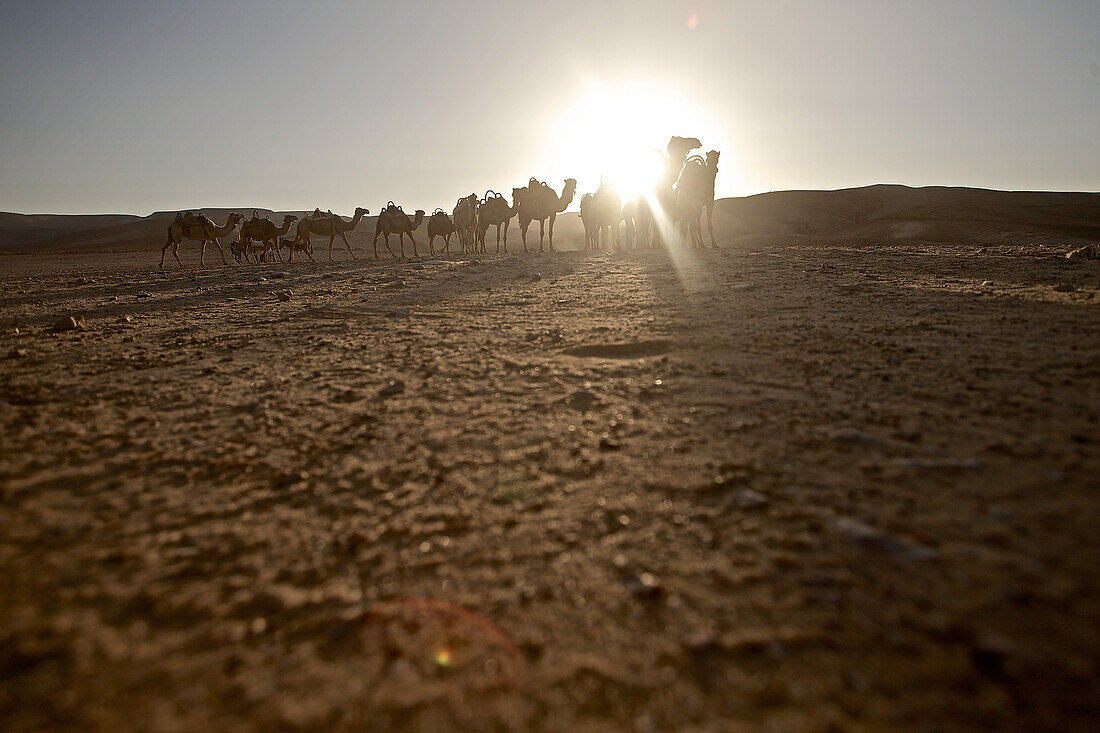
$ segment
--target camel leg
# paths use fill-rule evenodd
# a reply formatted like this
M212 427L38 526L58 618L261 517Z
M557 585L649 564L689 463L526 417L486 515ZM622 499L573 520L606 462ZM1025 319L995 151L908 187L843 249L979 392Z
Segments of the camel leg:
M527 244L527 233L530 222L520 222L522 244L524 248L524 253L529 252Z
M707 220L708 230L713 248L717 249L718 247L713 231L712 215L713 211L713 201L707 208Z
M333 249L334 240L336 239L334 234L330 239L330 245L328 257L329 261L333 261L332 253Z
M545 229L545 219L539 219L540 229L540 246L539 251L540 253L544 251L543 245L544 241Z
M506 254L508 253L507 244L508 231L510 222L505 220L504 225L503 243L504 253Z
M444 241L445 243L444 248L448 255L449 255L449 242L451 234L449 234L444 237Z
M223 265L228 265L225 255L224 250L220 244L219 240L216 238L212 240L218 248L223 261Z
M382 232L376 231L376 233L372 243L373 245L376 260L378 258L377 241L381 233Z
M357 260L357 257L354 253L346 236L346 233L340 232L339 236L343 241L353 260Z
M409 235L410 239L414 252L414 257L420 258L420 255L418 253L415 238L412 232L410 230Z
M200 268L205 268L205 264L204 259L205 251L207 244L207 240L203 239L201 243L200 252Z
M162 258L159 267L162 268L164 267L164 262L167 251L173 244L170 236L166 244L162 249Z
M554 226L556 218L556 214L551 214L549 218L548 235L548 243L550 251L555 251L553 245L553 236Z

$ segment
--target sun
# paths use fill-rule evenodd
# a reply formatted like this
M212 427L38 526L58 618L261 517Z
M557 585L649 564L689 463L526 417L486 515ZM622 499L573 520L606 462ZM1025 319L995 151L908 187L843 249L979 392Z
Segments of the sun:
M572 177L578 180L578 192L594 192L603 181L612 183L625 201L654 188L665 170L664 150L670 136L676 135L700 137L709 146L720 144L713 134L714 126L704 112L677 91L646 83L627 83L615 84L591 83L565 112L558 124L552 126L552 139L548 142L546 168L556 178Z

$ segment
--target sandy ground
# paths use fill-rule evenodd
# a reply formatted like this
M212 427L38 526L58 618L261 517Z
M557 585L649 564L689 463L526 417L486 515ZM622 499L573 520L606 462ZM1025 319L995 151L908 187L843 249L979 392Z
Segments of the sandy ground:
M0 717L1 729L271 730L276 729L826 730L1089 729L1100 710L1100 535L1097 531L1100 464L1100 262L1069 262L1048 249L786 239L733 239L719 252L525 255L156 271L158 253L5 256L0 258ZM68 314L86 316L85 330L54 332L52 324Z

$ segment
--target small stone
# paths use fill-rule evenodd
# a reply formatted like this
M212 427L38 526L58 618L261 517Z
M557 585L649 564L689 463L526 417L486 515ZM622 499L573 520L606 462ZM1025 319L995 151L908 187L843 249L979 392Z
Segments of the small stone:
M83 330L87 327L83 316L67 316L53 324L53 330L58 331L66 331Z
M593 406L599 402L599 397L593 392L586 390L577 390L570 395L565 401L569 405L583 412L590 410Z
M286 290L280 290L275 293L277 297L280 301L285 302L291 300L292 296L291 292Z
M894 537L858 520L848 517L839 517L833 521L834 529L854 546L863 551L885 554L903 562L935 560L939 554L932 549L907 540Z
M609 438L605 437L599 441L599 449L607 451L619 450L620 446L619 442Z
M743 509L753 509L765 507L771 502L766 496L749 489L743 489L735 493L735 500L738 506Z
M137 291L139 292L135 293L135 297L142 298L147 298L152 297L150 292L145 291Z
M129 323L133 322L132 321L132 316L128 315L126 315L119 318L120 322Z
M334 402L347 403L354 402L362 399L361 395L356 391L352 389L347 389L337 394L333 399Z
M1095 245L1088 245L1072 251L1066 254L1066 259L1081 259L1092 260L1100 258L1100 248Z
M831 434L831 438L834 442L843 443L862 444L877 447L884 447L888 445L887 441L877 437L852 429L840 429Z
M982 287L992 287L994 283L992 283L994 282L989 280L985 280L980 283L981 288Z
M378 394L381 396L390 396L399 394L405 392L406 386L404 382L400 380L391 380L383 387L378 390Z
M625 577L620 582L635 598L650 599L654 599L661 596L665 590L659 579L651 573L647 572L643 572L638 574L631 574Z

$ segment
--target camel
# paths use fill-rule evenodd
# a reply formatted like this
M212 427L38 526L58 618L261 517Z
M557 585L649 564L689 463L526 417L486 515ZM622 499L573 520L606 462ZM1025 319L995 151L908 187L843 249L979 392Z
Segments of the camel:
M619 225L623 218L623 210L620 196L610 184L602 183L595 194L586 194L581 200L581 216L586 235L586 249L602 249L604 240L610 250L613 242L616 250L620 249Z
M299 219L294 215L285 215L281 226L277 227L269 218L259 218L254 215L252 219L243 223L238 237L246 252L257 252L251 244L255 241L262 242L264 246L260 253L265 255L270 251L281 261L277 240L289 231L292 223Z
M516 208L509 205L506 199L494 191L490 190L485 193L478 207L478 238L482 252L485 252L485 236L489 227L496 225L496 253L501 252L501 226L504 226L504 252L507 253L507 237L510 220L516 213Z
M677 200L673 188L687 158L691 151L700 148L702 144L699 138L672 136L666 147L667 156L662 156L665 161L663 173L652 196L656 208L640 197L636 204L627 206L633 222L628 220L628 237L639 240L639 246L646 245L653 247L655 243L663 243L662 231L658 224L659 220L664 220L670 223L676 221L678 214Z
M527 187L513 189L513 198L517 212L525 252L529 251L527 247L526 238L528 227L532 221L538 220L540 225L540 247L538 251L543 252L543 242L547 218L549 222L549 250L553 251L553 232L556 215L564 211L573 200L576 189L576 180L571 178L566 180L560 197L548 186L532 178Z
M454 222L463 253L476 252L477 246L478 214L478 198L474 193L459 199L453 212Z
M204 257L207 243L213 241L219 250L224 264L228 264L218 238L232 232L240 221L244 219L243 215L233 213L229 215L225 224L218 226L204 216L195 217L190 211L186 215L179 212L168 228L167 242L162 249L162 258L159 267L164 268L164 261L168 249L172 247L172 253L182 269L184 265L178 256L179 247L184 239L201 242L200 253L200 267L205 267Z
M623 204L622 219L626 225L626 245L627 249L653 246L653 239L650 235L654 220L652 206L648 198L640 196Z
M432 214L428 221L427 227L427 231L430 255L434 257L435 253L433 245L434 238L438 236L444 239L444 245L440 250L441 254L445 249L449 254L449 242L451 237L455 231L455 226L452 220L441 208L437 208Z
M706 160L697 155L687 159L680 173L675 186L676 196L676 208L680 222L681 242L689 235L692 245L699 249L705 246L701 232L701 221L702 209L707 206L713 208L714 187L719 155L717 151L709 151ZM711 227L712 247L717 247Z
M365 208L357 207L354 216L350 222L345 220L341 217L331 214L318 216L320 210L315 210L313 216L304 218L297 223L296 241L303 242L312 250L310 239L311 235L326 236L330 239L329 256L329 261L333 261L332 252L334 241L337 236L341 238L353 259L358 259L351 248L347 238L346 233L354 230L369 211Z
M389 245L389 236L395 232L399 235L401 247L401 257L404 258L404 238L407 234L411 240L414 252L414 256L419 257L413 232L421 225L425 214L423 210L415 210L415 219L411 220L400 207L390 201L387 205L379 214L376 221L376 231L374 237L374 242L375 257L378 258L377 239L384 234L386 248L390 255L395 255Z
M280 238L278 242L278 248L281 249L285 248L289 250L289 254L291 258L294 252L298 252L309 257L310 261L316 262L312 256L312 246L309 240L299 240L296 238Z
M595 204L593 194L587 193L582 196L579 205L580 216L585 234L585 251L594 250L598 248L598 232L596 222Z

